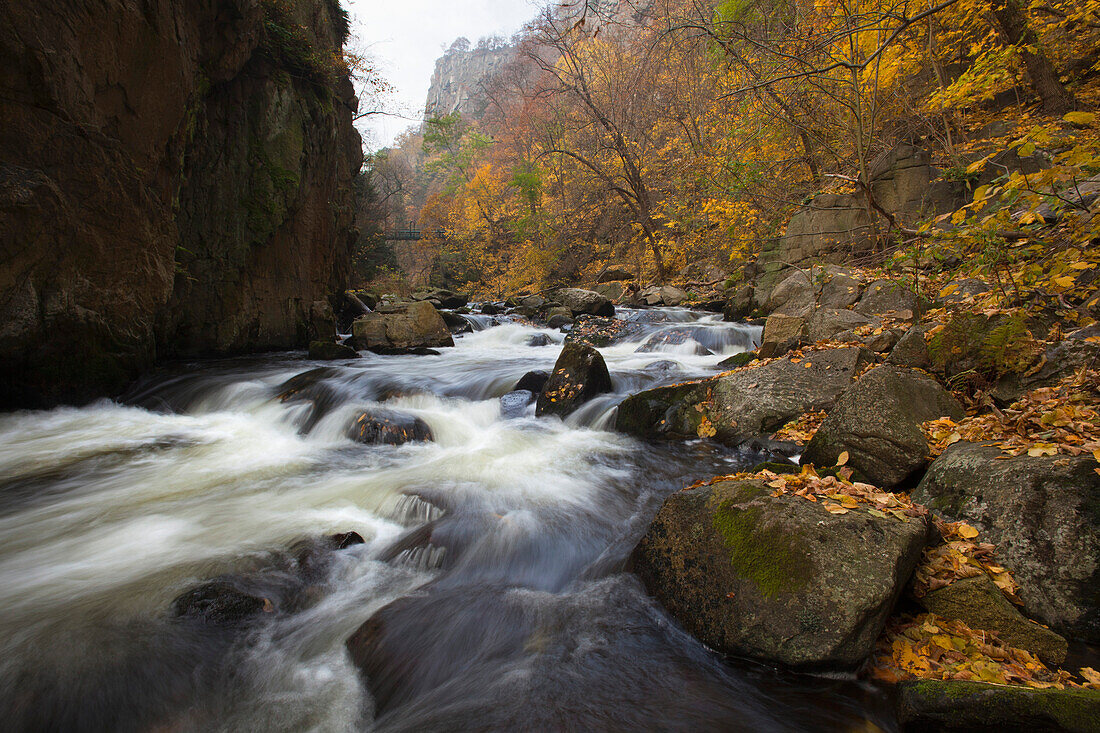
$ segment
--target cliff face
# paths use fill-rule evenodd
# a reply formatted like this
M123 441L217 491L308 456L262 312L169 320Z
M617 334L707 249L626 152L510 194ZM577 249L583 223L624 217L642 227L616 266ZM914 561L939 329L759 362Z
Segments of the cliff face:
M353 180L362 158L351 118L356 104L350 82L334 62L346 28L335 0L93 0L88 2L0 0L6 22L0 29L0 247L0 407L35 406L81 401L118 391L159 358L298 346L308 337L309 307L341 287L350 260Z
M469 49L467 44L457 42L448 52L437 60L425 106L426 117L440 116L458 112L466 119L479 120L484 113L488 102L483 93L483 85L515 57L516 51L513 46L492 46Z

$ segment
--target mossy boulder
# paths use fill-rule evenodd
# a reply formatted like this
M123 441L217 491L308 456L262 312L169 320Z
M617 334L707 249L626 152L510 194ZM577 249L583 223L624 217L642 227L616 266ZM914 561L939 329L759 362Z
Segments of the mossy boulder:
M556 415L563 417L596 395L613 391L612 381L603 358L597 350L584 343L567 343L563 349L548 380L539 395L536 407L536 415Z
M927 465L928 445L921 428L923 422L943 417L962 420L965 411L950 394L932 378L910 369L892 366L879 366L869 371L843 393L808 445L802 457L803 462L823 466L833 466L842 452L849 453L848 464L870 483L885 487L896 486Z
M925 609L941 617L960 620L972 628L997 632L1001 639L1014 647L1024 649L1035 654L1046 663L1057 666L1064 662L1067 652L1067 643L1064 638L1052 631L1024 617L1008 600L992 580L985 573L973 577L960 579L944 587L928 593L917 600Z
M764 480L749 479L723 482L670 494L632 555L633 567L651 593L697 638L719 652L756 658L800 668L855 667L869 655L927 540L930 524L923 518L903 522L893 518L878 518L858 509L843 515L831 514L818 504L793 496L773 497Z
M1063 731L1074 733L1095 733L1100 727L1100 691L1079 689L1037 689L953 680L922 680L902 682L898 688L898 717L904 731L966 732L997 729L1000 733L1033 733Z
M932 463L912 499L954 519L964 520L981 529L983 539L996 545L996 561L1013 570L1019 585L1025 613L1066 635L1100 643L1100 478L1095 474L1096 462L1091 457L1045 456L1007 456L999 449L961 441L951 446Z
M736 369L745 366L759 359L758 353L754 351L747 351L741 353L735 354L719 362L717 367L721 369L728 370Z
M699 381L648 390L632 396L619 406L615 427L620 431L645 437L686 438L709 437L728 445L738 445L746 440L773 432L793 418L812 410L828 409L852 382L855 374L867 361L869 354L856 346L815 352L798 359L788 358Z
M1001 313L990 314L968 311L961 311L954 314L941 329L934 333L928 341L928 351L933 368L949 379L968 379L972 381L992 382L1011 374L1027 373L1039 360L1043 350L1041 345L1031 334L1022 315Z

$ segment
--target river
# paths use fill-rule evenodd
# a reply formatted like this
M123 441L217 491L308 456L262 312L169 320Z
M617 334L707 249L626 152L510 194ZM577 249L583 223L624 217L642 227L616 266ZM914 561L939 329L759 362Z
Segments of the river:
M700 730L812 731L897 729L883 693L852 678L796 675L741 660L722 659L685 633L647 594L626 566L630 552L667 494L702 478L736 471L761 456L700 442L647 444L609 431L617 402L642 389L715 373L718 360L750 348L760 329L685 310L622 311L619 316L640 324L637 338L602 349L616 388L565 419L502 415L499 399L529 370L551 370L564 335L499 318L470 316L475 330L438 356L377 356L320 365L293 353L173 366L147 379L118 402L0 416L0 709L9 730L217 731ZM173 615L173 598L219 576L235 579L271 602L260 619L241 628L192 623ZM346 437L357 414L380 404L425 420L435 441L366 447ZM344 642L381 609L368 683L352 661ZM280 399L286 380L322 367L310 399ZM317 537L355 531L366 541L340 550L318 551ZM678 344L653 335L686 329L691 338Z

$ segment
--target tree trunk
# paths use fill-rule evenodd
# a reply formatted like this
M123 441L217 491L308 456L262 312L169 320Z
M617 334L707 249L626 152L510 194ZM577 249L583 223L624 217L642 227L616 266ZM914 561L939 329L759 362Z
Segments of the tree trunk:
M1060 114L1073 109L1075 105L1075 99L1061 82L1056 71L1045 55L1037 49L1038 38L1028 22L1025 5L1019 0L994 0L993 11L1000 31L1007 42L1020 48L1031 87L1040 98L1044 112L1055 114ZM1032 53L1028 48L1035 48L1036 52Z

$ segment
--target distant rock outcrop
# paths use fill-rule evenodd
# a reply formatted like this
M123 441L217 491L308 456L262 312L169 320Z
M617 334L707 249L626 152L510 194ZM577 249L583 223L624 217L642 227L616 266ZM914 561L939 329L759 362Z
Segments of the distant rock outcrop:
M118 391L159 358L306 346L312 335L311 305L340 290L350 261L354 177L361 163L361 145L351 122L356 100L348 75L333 60L347 33L347 18L335 0L191 0L80 4L46 0L33 3L5 2L0 43L0 187L0 408L83 401Z

